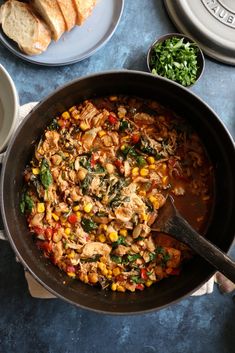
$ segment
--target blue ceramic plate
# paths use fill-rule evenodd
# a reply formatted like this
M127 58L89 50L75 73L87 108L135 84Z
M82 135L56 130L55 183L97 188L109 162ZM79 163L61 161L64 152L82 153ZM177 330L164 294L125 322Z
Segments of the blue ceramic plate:
M56 43L52 41L47 50L39 56L29 56L24 54L19 50L18 46L3 33L2 28L0 31L0 42L16 55L21 58L32 63L49 66L58 66L71 64L82 60L92 55L106 43L111 38L117 27L123 11L124 5L124 0L98 0L92 14L81 27L77 26L73 28L70 32L65 33ZM4 0L0 0L0 5L4 4Z

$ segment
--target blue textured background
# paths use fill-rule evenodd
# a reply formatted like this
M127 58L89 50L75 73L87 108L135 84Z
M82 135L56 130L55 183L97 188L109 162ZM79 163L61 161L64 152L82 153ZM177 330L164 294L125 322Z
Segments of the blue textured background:
M232 295L221 295L216 286L213 294L201 297L190 297L171 307L151 314L121 317L95 314L72 306L57 299L49 300L40 300L31 298L28 292L22 266L15 262L14 255L7 243L0 241L0 353L65 353L88 352L109 353L124 352L147 353L159 352L180 353L231 353L235 352L235 307ZM13 77L20 96L21 104L39 100L59 86L75 78L91 73L105 70L122 68L147 71L146 62L146 53L149 46L158 36L175 30L170 21L160 0L126 0L124 12L119 27L110 41L92 57L74 65L55 68L40 67L26 63L10 54L4 47L0 46L0 61ZM191 89L217 112L235 138L235 68L207 59L203 78Z

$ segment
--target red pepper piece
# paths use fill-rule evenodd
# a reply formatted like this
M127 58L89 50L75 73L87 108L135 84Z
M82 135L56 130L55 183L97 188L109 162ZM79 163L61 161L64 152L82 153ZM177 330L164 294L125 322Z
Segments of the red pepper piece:
M74 224L76 223L78 219L76 215L72 213L72 214L69 215L68 218L69 223Z
M67 272L75 273L75 267L70 265L68 266L67 267Z
M52 250L52 243L47 241L37 241L36 244L39 249L47 253L50 253Z
M115 125L118 121L117 117L112 114L109 114L108 119L109 123L113 125Z
M44 234L45 230L44 228L37 226L33 227L34 234L35 232L37 235Z
M96 162L94 154L91 155L90 163L92 168L94 168L94 167L96 164Z
M120 173L123 174L124 172L124 166L122 161L118 159L117 158L114 162L114 164L117 168Z
M46 227L45 234L46 237L49 241L52 237L54 232L52 228L48 227L47 229Z
M137 134L133 134L131 138L132 143L137 144L139 142L140 138L141 137Z
M141 278L145 280L147 280L148 279L147 270L144 268L143 267L140 271Z
M135 288L136 289L143 291L144 289L144 285L142 284L137 284Z

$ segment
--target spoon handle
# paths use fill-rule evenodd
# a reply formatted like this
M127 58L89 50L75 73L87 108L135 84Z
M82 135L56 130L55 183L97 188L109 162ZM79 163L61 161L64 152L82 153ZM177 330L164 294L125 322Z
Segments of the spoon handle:
M169 220L168 219L166 232L175 237L189 246L197 253L203 257L207 261L234 283L235 283L235 262L233 261L222 251L205 238L198 234L189 224L189 223L178 214L174 214Z

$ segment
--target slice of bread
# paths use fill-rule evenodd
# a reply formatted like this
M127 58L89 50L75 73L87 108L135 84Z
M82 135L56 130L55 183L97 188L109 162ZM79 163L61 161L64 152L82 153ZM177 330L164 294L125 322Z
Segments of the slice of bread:
M9 0L1 6L0 11L0 22L2 26L3 32L10 38L16 42L21 50L25 53L29 55L38 55L46 50L51 41L51 35L49 30L44 22L39 19L32 11L31 5L14 0Z
M63 15L66 26L66 30L69 31L76 25L76 21L77 15L74 5L73 0L57 0L57 2Z
M92 11L96 4L96 0L73 0L77 13L77 20L76 24L78 25L82 25L87 18L91 15Z
M46 23L51 30L52 34L52 38L56 41L59 39L66 29L64 18L59 6L56 0L32 0L32 4L34 8L40 15Z

